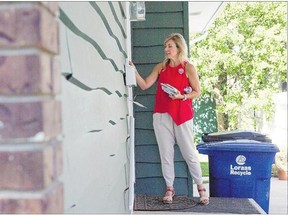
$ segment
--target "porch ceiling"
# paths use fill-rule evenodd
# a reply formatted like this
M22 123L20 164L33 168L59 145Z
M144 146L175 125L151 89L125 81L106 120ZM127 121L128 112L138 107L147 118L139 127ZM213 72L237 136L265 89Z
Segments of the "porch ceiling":
M223 9L226 3L227 2L219 1L215 2L209 1L211 2L190 1L189 4L189 33L204 33L214 21Z

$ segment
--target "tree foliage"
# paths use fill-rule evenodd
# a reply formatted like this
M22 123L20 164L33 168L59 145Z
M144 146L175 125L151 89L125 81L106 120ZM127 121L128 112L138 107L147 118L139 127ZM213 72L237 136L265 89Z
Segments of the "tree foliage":
M243 110L253 111L254 114L258 112L263 112L267 118L271 117L273 111L272 94L281 90L281 83L286 82L287 76L287 2L233 2L227 4L225 8L209 30L208 36L203 40L191 45L191 59L196 64L200 78L202 95L209 95L215 99L217 108L219 130L233 130L238 128L239 124L239 115L243 115ZM191 39L198 38L199 34L191 35Z

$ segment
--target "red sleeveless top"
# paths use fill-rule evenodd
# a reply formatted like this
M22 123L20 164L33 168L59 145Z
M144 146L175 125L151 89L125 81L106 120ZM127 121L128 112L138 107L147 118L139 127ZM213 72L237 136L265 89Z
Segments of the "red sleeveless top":
M172 100L167 93L162 90L160 83L167 83L173 86L179 90L184 95L184 88L190 86L188 78L186 75L185 67L187 63L186 61L182 67L182 63L175 67L171 67L168 63L165 69L162 69L159 75L156 93L155 102L154 113L168 113L176 124L179 125L193 118L194 112L191 99L184 100L178 99Z

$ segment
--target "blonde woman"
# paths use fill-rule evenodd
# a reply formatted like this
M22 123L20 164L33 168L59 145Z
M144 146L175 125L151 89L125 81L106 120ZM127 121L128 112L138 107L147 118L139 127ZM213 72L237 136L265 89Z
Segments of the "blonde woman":
M209 204L209 199L206 194L206 190L203 184L202 175L200 164L193 140L194 140L193 127L193 118L194 114L192 104L192 100L200 95L200 85L198 75L194 66L189 62L186 43L182 35L177 33L173 33L166 38L164 42L164 49L165 57L164 61L156 65L146 79L143 79L140 74L136 70L136 77L137 83L142 90L148 89L158 80L156 93L155 104L153 116L153 125L160 153L162 171L166 184L166 192L163 198L163 203L172 203L175 190L173 185L175 177L174 168L174 145L176 141L187 164L192 177L197 185L197 187L200 197L200 204L206 205ZM129 65L134 65L131 61Z

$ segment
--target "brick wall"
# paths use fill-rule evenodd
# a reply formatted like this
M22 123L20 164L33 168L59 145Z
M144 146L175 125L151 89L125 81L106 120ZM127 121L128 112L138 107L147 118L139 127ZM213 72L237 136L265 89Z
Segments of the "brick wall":
M59 40L58 7L57 2L0 2L0 213L63 213L63 185L58 179L62 172L62 150L61 133L61 104L58 97L60 93L60 67L56 57L59 52Z

